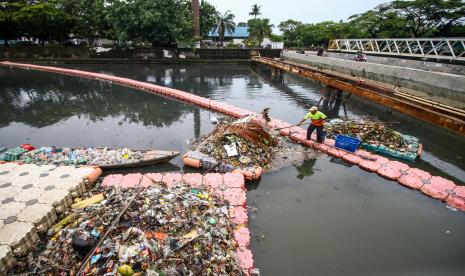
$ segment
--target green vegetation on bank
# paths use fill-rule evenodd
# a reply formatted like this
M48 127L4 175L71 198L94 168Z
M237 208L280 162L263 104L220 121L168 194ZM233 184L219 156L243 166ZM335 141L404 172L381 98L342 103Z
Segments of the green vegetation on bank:
M317 45L326 45L329 40L337 38L387 38L410 37L442 37L465 36L465 3L461 0L398 0L381 5L372 10L352 16L346 21L335 22L329 21L313 24L307 24L290 19L282 22L278 26L283 35L283 39L287 47L297 47Z
M190 43L194 38L192 34L192 21L191 2L187 0L32 0L19 0L13 1L7 0L0 2L0 39L16 39L20 37L34 38L40 41L54 41L61 43L69 38L72 33L74 37L87 39L90 43L97 38L108 38L124 44L129 40L136 44L169 45L176 43ZM200 33L205 38L209 31L216 26L218 13L215 7L203 0L199 7L200 15Z
M218 29L222 46L225 32L233 32L235 27L234 16L230 11L221 14L216 7L205 1L174 0L3 0L0 3L0 40L14 40L22 37L36 39L42 43L46 41L61 44L71 37L85 39L91 45L96 38L107 38L123 45L130 42L136 45L166 46L178 44L191 45L203 38L207 38L210 31ZM284 41L287 47L298 47L326 45L329 40L337 38L436 37L465 36L465 3L461 0L395 0L363 13L351 16L347 21L333 22L305 23L291 19L281 22L278 26L283 35L272 34L273 25L268 18L260 18L262 7L256 4L252 5L248 22L239 22L236 26L248 26L250 37L243 42L248 46L259 46L266 37L276 41ZM201 32L193 32L193 10L198 10L198 25Z

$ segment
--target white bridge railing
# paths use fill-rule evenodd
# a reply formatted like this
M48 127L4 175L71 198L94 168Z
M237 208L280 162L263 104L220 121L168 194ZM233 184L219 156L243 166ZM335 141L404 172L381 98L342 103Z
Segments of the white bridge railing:
M465 37L458 38L423 38L373 39L339 39L331 40L329 44L328 51L355 52L362 50L367 53L382 54L394 56L402 56L417 57L465 61Z

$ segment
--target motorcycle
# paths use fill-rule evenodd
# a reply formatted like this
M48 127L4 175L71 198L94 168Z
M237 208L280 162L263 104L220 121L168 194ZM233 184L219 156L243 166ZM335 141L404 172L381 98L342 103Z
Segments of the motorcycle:
M366 62L367 62L367 55L364 53L358 53L355 57L355 61Z

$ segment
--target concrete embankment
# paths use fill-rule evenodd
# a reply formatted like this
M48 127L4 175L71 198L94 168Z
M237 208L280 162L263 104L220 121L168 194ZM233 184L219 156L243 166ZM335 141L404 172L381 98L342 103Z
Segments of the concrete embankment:
M308 54L299 54L288 52L284 52L283 57L287 60L337 72L395 86L403 92L422 97L426 97L441 103L460 108L464 108L465 98L465 76L446 73L428 71L406 67L396 66L366 62L366 63L337 58L327 57L321 57Z
M293 127L288 123L279 120L273 119L268 123L256 117L255 122L265 124L271 128L281 128L281 135L289 136L294 141L308 147L316 149L333 157L341 159L350 164L356 165L363 169L377 174L389 180L395 181L404 186L419 191L428 196L445 202L449 205L459 209L465 211L465 186L460 186L449 180L438 176L434 176L425 171L410 167L409 165L393 160L362 150L358 150L354 153L343 151L335 147L335 141L332 139L327 139L323 144L306 139L306 130L299 127ZM189 93L174 89L129 79L97 73L61 68L28 64L22 64L7 62L0 62L0 65L26 69L30 69L101 80L108 81L140 90L198 105L198 106L238 118L254 113L245 109L205 98Z
M18 47L0 47L0 61L5 60L23 62L29 62L47 64L87 63L105 64L106 63L175 63L211 61L247 61L253 56L279 57L282 50L270 49L238 49L232 48L220 49L200 48L202 49L176 48L165 48L151 47L128 49L120 49L106 48L95 49L84 47Z
M367 56L367 62L372 63L403 67L411 68L420 70L437 72L454 74L461 75L465 75L465 65L451 64L443 60L440 62L427 61L415 59L397 58L394 57L378 56L371 54ZM350 60L354 60L355 54L351 53L327 52L324 56L335 58ZM307 52L306 50L306 54L312 54L316 56L316 52Z

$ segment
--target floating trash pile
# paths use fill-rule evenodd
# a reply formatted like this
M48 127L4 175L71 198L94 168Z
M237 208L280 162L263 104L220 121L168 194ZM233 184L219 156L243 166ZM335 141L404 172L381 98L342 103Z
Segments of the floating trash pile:
M309 151L301 146L294 143L287 137L280 136L279 131L267 128L258 123L251 122L253 115L251 115L236 121L226 118L221 118L218 120L219 124L215 130L207 137L198 143L189 141L188 142L191 146L192 150L188 151L182 158L185 165L206 170L214 170L221 173L234 172L243 174L246 180L254 180L260 178L263 171L271 171L314 157L313 151Z
M340 134L358 138L364 143L378 145L382 145L400 151L407 151L409 146L406 140L404 139L402 134L391 129L379 122L366 120L367 121L344 121L337 119L335 120L331 120L325 127L328 138L334 138Z
M88 164L95 165L124 164L136 162L143 160L144 156L144 151L136 151L126 148L113 149L88 147L76 148L71 148L41 147L41 148L28 151L22 153L19 159L20 160L26 163L32 163L40 165L48 165L52 164L57 165L79 165Z
M236 167L251 166L260 166L266 168L273 156L273 148L277 143L276 139L261 126L261 125L241 120L236 122L220 124L215 130L197 149L197 150L214 158L219 161Z
M400 133L390 128L386 127L383 123L369 120L359 121L345 121L338 119L334 119L327 123L324 129L326 129L328 138L335 138L338 134L354 137L360 139L362 147L368 150L385 154L394 157L411 161L414 161L422 152L422 146L419 142L418 138Z
M49 231L50 239L40 250L30 253L24 260L20 260L14 273L32 273L42 275L76 275L81 267L84 275L158 275L243 275L235 251L238 246L233 233L234 227L228 218L228 207L220 204L219 200L204 191L183 186L166 187L159 185L148 188L134 189L121 191L115 188L103 190L89 199L75 203L73 211ZM110 227L112 230L105 234ZM116 226L111 228L112 223Z

